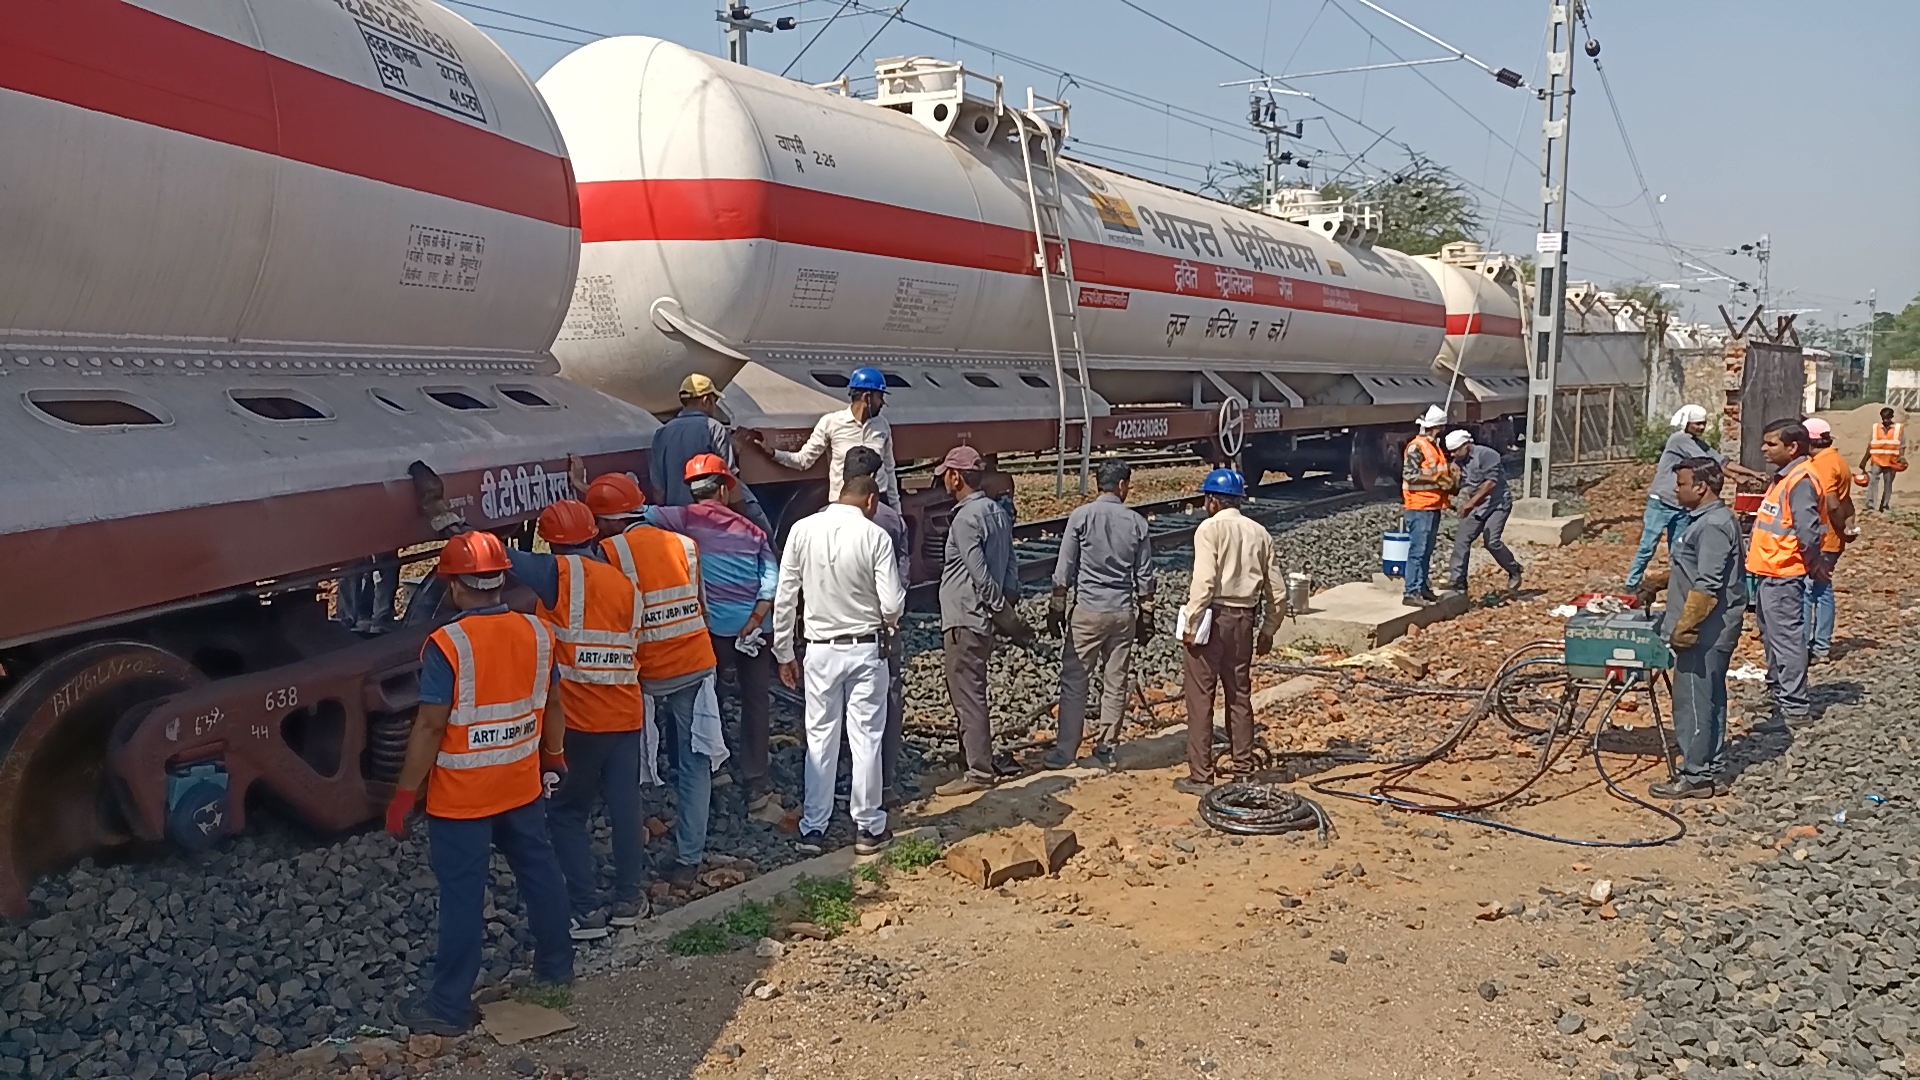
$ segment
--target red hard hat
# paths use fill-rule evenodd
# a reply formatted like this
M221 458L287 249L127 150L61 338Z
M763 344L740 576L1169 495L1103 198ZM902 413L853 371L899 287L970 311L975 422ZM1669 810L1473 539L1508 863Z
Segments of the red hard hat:
M598 532L594 512L584 503L571 499L554 502L542 512L538 520L538 534L552 545L570 546L584 544L597 538Z
M633 478L623 473L608 473L591 480L585 496L585 502L594 515L602 517L629 515L639 511L645 501L643 493Z
M460 534L449 540L441 551L436 573L445 576L461 575L482 576L502 573L510 569L511 564L502 541L491 532L475 531Z
M723 459L716 454L710 453L702 453L694 456L687 461L682 478L689 483L700 477L713 476L722 477L726 485L730 487L736 482Z
M1865 487L1869 485L1869 478L1867 474L1862 472L1855 472L1852 477L1852 481L1856 486Z

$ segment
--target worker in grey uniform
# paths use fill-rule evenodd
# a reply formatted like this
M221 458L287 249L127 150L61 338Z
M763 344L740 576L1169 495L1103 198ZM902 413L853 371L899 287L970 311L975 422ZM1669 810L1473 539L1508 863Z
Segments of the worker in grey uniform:
M1779 470L1755 515L1747 551L1746 570L1757 578L1757 615L1767 662L1767 683L1773 697L1775 718L1788 723L1806 718L1811 710L1807 678L1809 656L1805 609L1809 581L1831 579L1820 548L1829 524L1826 498L1808 460L1811 439L1798 419L1780 419L1766 425L1762 443L1763 458Z
M1458 508L1461 520L1457 527L1450 563L1450 580L1446 590L1465 594L1468 590L1468 574L1472 542L1479 537L1488 553L1508 576L1508 591L1518 591L1523 568L1503 539L1503 533L1511 511L1512 499L1499 452L1488 446L1478 445L1466 430L1454 430L1445 437L1444 446L1450 458L1463 469L1460 490L1468 494Z
M1642 597L1666 588L1667 604L1661 629L1674 653L1672 680L1673 723L1683 763L1675 777L1649 785L1649 796L1662 799L1705 798L1722 794L1728 696L1726 679L1730 661L1742 630L1746 605L1744 558L1739 525L1732 511L1719 497L1724 481L1723 467L1711 457L1694 457L1681 460L1674 469L1675 499L1689 516L1670 550L1670 571L1649 573L1640 584Z
M733 477L738 478L739 466L733 442L733 430L723 419L718 390L709 377L696 373L685 378L679 390L680 411L654 433L649 454L647 488L650 500L657 506L687 506L697 502L683 474L688 461L701 454L711 453L720 457ZM756 525L772 541L776 534L750 486L737 482L726 486L726 504Z
M1048 630L1062 638L1056 747L1042 762L1047 769L1065 769L1075 764L1083 737L1090 671L1101 671L1100 725L1094 749L1095 762L1111 770L1115 765L1114 749L1123 726L1133 646L1152 631L1154 582L1147 520L1125 504L1132 474L1126 461L1103 462L1097 473L1098 497L1069 513L1062 535L1047 616ZM1069 589L1075 593L1069 618Z

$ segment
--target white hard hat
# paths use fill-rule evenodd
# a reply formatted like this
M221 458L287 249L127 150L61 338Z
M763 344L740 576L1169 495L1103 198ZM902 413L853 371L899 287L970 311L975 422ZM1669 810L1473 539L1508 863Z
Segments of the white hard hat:
M1419 419L1418 425L1423 428L1435 428L1447 424L1447 412L1438 405L1430 405L1426 411Z
M1464 430L1457 429L1448 433L1444 440L1445 448L1450 451L1458 449L1469 444L1473 441L1471 434Z
M1670 423L1673 428L1678 429L1694 423L1705 423L1708 418L1705 408L1696 404L1687 404L1680 408L1672 417Z

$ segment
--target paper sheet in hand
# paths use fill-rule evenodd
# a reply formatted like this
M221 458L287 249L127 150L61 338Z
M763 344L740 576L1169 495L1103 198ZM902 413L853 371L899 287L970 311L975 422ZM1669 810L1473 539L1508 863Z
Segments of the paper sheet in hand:
M1201 613L1191 639L1194 645L1204 645L1209 641L1212 618L1212 611L1209 607ZM1177 614L1176 625L1176 637L1183 642L1188 641L1188 615L1183 607Z

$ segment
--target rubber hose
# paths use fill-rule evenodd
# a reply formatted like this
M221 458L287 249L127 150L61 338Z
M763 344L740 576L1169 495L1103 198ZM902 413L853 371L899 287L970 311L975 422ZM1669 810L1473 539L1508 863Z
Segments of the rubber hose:
M1319 842L1326 844L1332 830L1327 815L1319 804L1279 785L1238 780L1211 788L1200 800L1200 816L1210 827L1234 835L1273 835L1315 828Z

